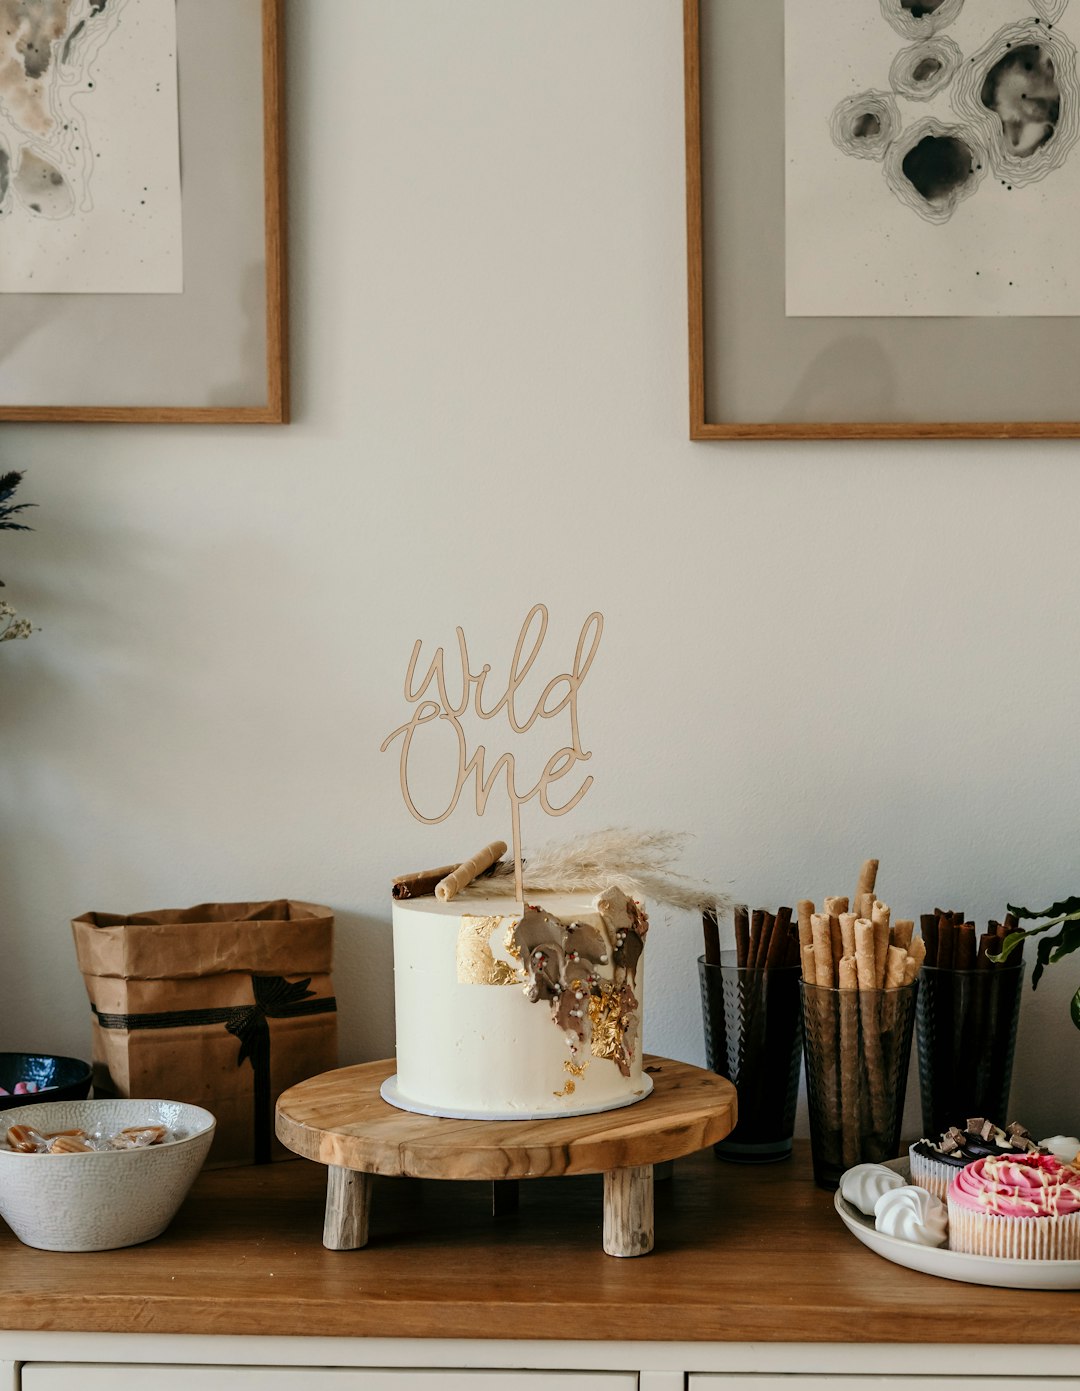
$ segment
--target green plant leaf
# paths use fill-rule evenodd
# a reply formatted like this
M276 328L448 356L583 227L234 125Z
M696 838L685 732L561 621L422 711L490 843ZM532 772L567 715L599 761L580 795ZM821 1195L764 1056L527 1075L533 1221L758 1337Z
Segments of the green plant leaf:
M996 954L988 954L988 959L995 964L1004 962L1018 945L1030 938L1036 937L1060 925L1065 919L1058 917L1035 928L1017 929L1010 933L1003 939L1000 951Z
M1052 965L1064 957L1080 948L1080 921L1068 921L1064 926L1049 960Z
M1031 910L1023 907L1008 905L1008 912L1018 919L1036 920L1046 918L1080 917L1080 897L1073 896L1052 905L1047 910Z
M1058 937L1043 937L1037 947L1037 961L1032 974L1032 987L1036 989L1046 967L1050 962L1052 954L1061 942L1062 936L1060 933Z
M1080 990L1079 988L1070 1003L1070 1012L1072 1020L1075 1026L1080 1030Z

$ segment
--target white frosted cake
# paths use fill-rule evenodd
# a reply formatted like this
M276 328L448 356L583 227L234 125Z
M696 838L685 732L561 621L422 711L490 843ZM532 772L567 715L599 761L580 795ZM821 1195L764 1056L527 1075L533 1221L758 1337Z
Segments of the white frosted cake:
M496 1119L583 1114L631 1104L651 1091L651 1080L641 1071L642 954L648 921L641 905L615 889L601 894L527 894L525 913L503 885L481 880L447 903L430 895L393 904L397 1057L397 1073L383 1089L386 1099L404 1108L432 1114Z

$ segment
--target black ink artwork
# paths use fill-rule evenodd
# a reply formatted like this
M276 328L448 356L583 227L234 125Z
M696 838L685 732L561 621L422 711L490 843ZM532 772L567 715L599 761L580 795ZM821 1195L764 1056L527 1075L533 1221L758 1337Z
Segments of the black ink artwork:
M929 38L941 29L954 22L963 7L965 0L879 0L880 8L885 19L898 33L907 38L922 39Z
M16 143L13 150L5 149L6 177L0 181L0 215L7 210L8 194L13 195L27 212L52 221L69 216L79 207L85 211L91 206L90 189L94 168L90 134L82 128L77 96L89 81L88 68L101 43L107 38L127 0L85 0L82 14L71 0L0 0L0 116Z
M928 102L952 81L962 62L962 54L958 45L949 37L935 36L905 48L898 53L890 68L890 87L896 96L914 101Z
M829 119L833 143L846 154L881 161L886 183L900 201L930 223L946 223L962 201L973 194L989 172L1010 191L1039 181L1063 164L1080 138L1080 90L1076 48L1057 23L1069 0L1033 0L1036 15L1000 29L978 52L966 57L953 39L938 32L956 20L965 0L879 0L883 15L895 30L918 41L899 51L889 69L890 90L865 92L839 102ZM928 118L905 128L900 101L923 102L948 91L955 120Z

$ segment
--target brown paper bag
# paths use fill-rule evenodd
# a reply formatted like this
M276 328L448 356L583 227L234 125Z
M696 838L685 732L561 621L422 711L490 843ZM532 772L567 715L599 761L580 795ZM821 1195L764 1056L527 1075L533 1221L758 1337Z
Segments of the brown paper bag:
M331 979L333 915L326 907L279 899L262 903L209 904L123 916L89 912L72 921L78 959L91 1003L95 1094L170 1099L202 1105L218 1118L210 1164L259 1163L290 1156L274 1138L274 1105L282 1090L337 1065L336 1006Z

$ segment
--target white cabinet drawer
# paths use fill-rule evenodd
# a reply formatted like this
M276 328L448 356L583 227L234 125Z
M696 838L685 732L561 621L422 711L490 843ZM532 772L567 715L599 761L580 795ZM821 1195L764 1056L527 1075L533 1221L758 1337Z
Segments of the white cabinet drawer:
M22 1391L543 1391L549 1387L554 1391L638 1391L637 1373L609 1373L485 1370L276 1368L118 1364L26 1363L22 1369Z
M885 1375L815 1375L795 1373L784 1375L764 1375L745 1373L699 1373L690 1375L687 1382L688 1391L919 1391L920 1387L930 1391L946 1386L949 1391L1080 1391L1080 1378L1042 1378L1034 1376L1001 1377L911 1374L898 1371ZM898 1347L888 1352L889 1359L899 1368L903 1366L904 1348Z

